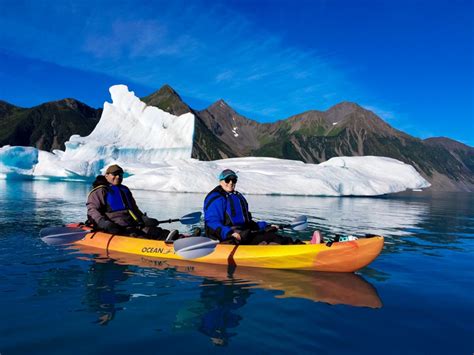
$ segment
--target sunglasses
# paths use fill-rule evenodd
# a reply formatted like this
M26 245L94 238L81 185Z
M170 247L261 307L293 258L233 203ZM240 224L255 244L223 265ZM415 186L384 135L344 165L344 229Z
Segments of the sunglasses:
M237 182L237 178L233 177L228 177L224 179L225 183L227 183L227 184L231 182L232 181L235 185Z
M123 177L123 173L115 172L113 173L108 173L113 176L118 176Z

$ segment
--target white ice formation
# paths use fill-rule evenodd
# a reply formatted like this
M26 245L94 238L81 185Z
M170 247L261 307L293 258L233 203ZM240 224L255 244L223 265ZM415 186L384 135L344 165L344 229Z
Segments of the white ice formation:
M368 156L360 157L337 157L317 165L297 161L268 158L235 158L208 162L191 159L194 130L194 117L191 113L175 116L141 102L124 84L110 87L112 103L105 103L101 119L92 133L85 138L74 134L66 144L65 151L54 150L53 154L30 147L17 147L5 146L0 148L0 178L22 178L76 180L92 179L96 174L103 173L107 165L114 163L121 165L126 171L125 185L137 189L184 192L209 192L217 183L217 174L226 167L235 170L239 176L238 190L250 194L321 195L332 196L349 195L370 196L428 187L429 183L420 176L412 166L390 158Z

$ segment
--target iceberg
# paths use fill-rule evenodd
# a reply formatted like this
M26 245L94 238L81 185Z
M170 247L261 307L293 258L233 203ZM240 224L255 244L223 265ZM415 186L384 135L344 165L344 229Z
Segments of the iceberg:
M31 147L11 146L7 145L0 148L0 178L12 178L26 176L31 176L33 168L38 162L39 151L35 148Z
M412 166L391 158L370 156L352 157L337 157L320 164L307 164L299 161L251 157L226 159L215 161L200 161L191 158L195 121L193 113L175 116L152 106L148 106L123 84L110 87L112 103L105 102L101 119L91 134L85 137L74 135L65 143L65 151L56 150L51 153L31 147L19 147L5 146L0 148L0 179L23 178L67 180L65 181L90 180L102 172L111 164L120 164L125 170L124 182L129 188L170 192L185 192L206 193L216 185L218 172L226 168L234 169L239 176L239 191L249 194L305 195L334 196L372 196L403 191L409 189L420 189L431 186Z
M220 171L228 168L234 170L238 175L238 190L243 193L252 194L297 195L328 196L373 196L402 191L409 189L429 187L429 183L411 166L395 159L383 157L366 156L362 157L337 157L320 164L307 164L299 161L270 158L258 158L254 157L226 159L208 162L191 159L179 161L166 161L155 167L130 167L131 176L126 179L126 183L129 188L154 190L158 191L193 192L201 193L208 192L217 185L217 176Z
M148 106L138 98L124 85L115 85L110 88L112 103L105 102L103 112L100 120L91 134L85 138L74 134L65 144L66 148L64 152L58 151L53 152L57 159L50 157L45 160L40 159L34 175L44 175L44 170L48 170L51 164L60 165L71 176L89 177L98 174L105 166L118 161L125 165L132 164L152 164L168 159L183 159L191 157L194 129L194 115L188 113L177 117L152 106Z

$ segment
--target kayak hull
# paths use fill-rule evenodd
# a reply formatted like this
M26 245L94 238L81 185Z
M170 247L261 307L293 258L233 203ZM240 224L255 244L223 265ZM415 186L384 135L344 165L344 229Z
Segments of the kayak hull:
M379 236L368 238L361 238L354 241L333 243L330 247L324 244L280 245L238 245L218 244L213 252L203 257L191 260L195 262L214 264L277 269L310 270L315 271L338 272L353 272L370 264L380 253L383 247L384 238ZM73 243L79 246L83 246L101 249L107 251L113 251L156 258L161 258L177 260L188 260L175 253L172 243L166 243L162 241L115 235L100 232L87 233L84 238Z

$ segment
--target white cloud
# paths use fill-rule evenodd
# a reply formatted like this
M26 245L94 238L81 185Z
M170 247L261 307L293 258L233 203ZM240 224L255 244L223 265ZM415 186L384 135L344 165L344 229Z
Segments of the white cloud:
M234 76L232 71L231 70L227 70L227 71L222 72L217 75L215 81L216 79L216 82L226 81L231 80Z

